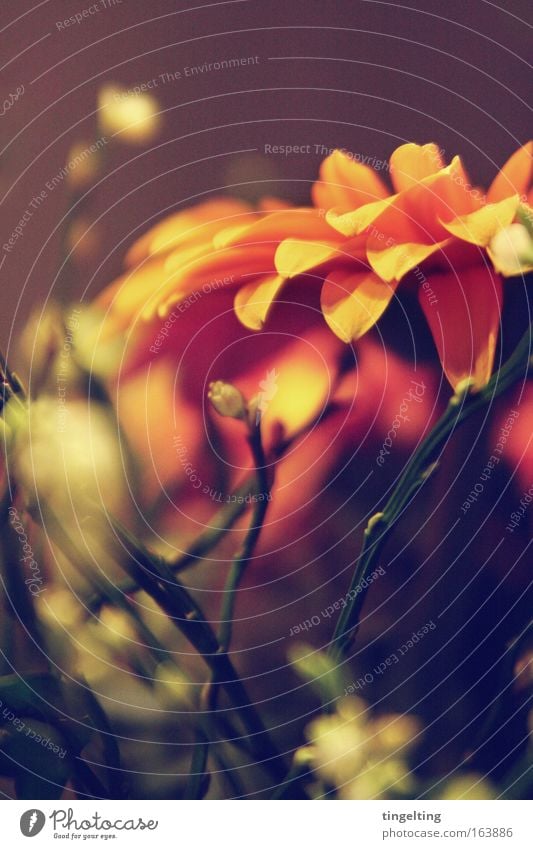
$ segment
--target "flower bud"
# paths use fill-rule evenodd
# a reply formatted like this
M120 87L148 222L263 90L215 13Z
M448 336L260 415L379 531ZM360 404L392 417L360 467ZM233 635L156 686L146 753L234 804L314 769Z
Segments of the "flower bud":
M118 135L119 139L126 144L143 144L151 142L158 135L161 124L160 108L157 100L150 94L125 90L113 85L104 85L100 91L98 98L100 127L103 134L111 136Z
M533 261L533 242L527 229L523 224L514 223L499 231L493 238L490 245L490 254L496 270L507 276L519 275L529 270Z
M219 380L210 383L209 388L208 397L215 410L222 416L238 419L243 419L246 414L246 403L241 391L231 384Z

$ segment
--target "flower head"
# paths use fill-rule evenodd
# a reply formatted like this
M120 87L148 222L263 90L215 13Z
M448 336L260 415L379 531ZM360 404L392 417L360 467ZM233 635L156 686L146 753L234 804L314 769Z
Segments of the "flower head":
M471 377L478 388L487 383L492 370L501 313L503 292L501 276L492 268L490 246L496 235L516 219L531 184L532 142L514 153L485 194L472 186L459 156L446 166L436 145L403 144L391 155L390 170L394 193L390 194L371 170L336 150L324 163L313 195L328 207L325 219L337 233L337 239L324 241L287 239L276 251L276 268L281 276L313 275L322 278L322 311L333 332L346 342L359 338L378 320L394 296L399 282L408 277L418 286L420 302L431 329L444 371L454 389L463 379Z

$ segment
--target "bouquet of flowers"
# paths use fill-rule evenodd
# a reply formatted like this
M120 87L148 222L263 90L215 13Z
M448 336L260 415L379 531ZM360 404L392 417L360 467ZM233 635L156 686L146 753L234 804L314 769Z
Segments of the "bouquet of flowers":
M472 185L460 156L449 159L436 143L399 145L391 154L386 177L344 148L323 159L306 207L267 194L254 204L227 192L182 204L131 240L121 274L96 295L72 295L78 258L98 255L97 234L84 218L90 189L98 183L112 144L145 144L158 136L161 118L153 95L105 87L99 99L99 136L75 145L60 181L70 196L54 297L37 306L7 360L2 358L2 612L0 696L0 772L5 794L19 798L297 798L380 799L522 797L531 790L527 717L532 644L521 565L531 499L531 328L525 315L521 340L507 320L506 295L533 269L533 211L530 205L533 143L517 149L485 191ZM486 579L504 612L515 610L505 644L474 642L469 627ZM461 667L482 645L488 663L472 699ZM505 758L490 755L494 737L502 727L513 728ZM510 506L489 508L487 491L497 478ZM511 592L499 588L510 562L517 565ZM471 456L471 491L456 482ZM453 693L444 709L443 686Z

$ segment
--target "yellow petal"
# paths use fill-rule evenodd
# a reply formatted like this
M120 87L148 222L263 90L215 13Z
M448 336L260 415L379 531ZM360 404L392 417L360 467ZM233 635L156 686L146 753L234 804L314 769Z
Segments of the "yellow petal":
M167 252L180 246L188 248L201 242L207 242L217 232L225 227L248 223L257 213L253 212L248 204L231 198L215 197L192 208L183 210L166 217L153 227L132 245L126 256L126 266L136 265L150 255Z
M344 213L338 208L329 209L326 215L326 220L329 225L344 236L351 237L361 234L364 230L368 228L385 209L394 202L396 196L392 195L385 199L366 204L350 212Z
M314 205L326 209L333 207L340 207L345 211L354 209L364 204L386 197L388 193L387 188L374 170L368 166L364 165L340 150L336 150L321 163L319 174L319 180L313 185L312 196Z
M479 207L480 203L473 197L460 158L455 156L450 165L438 172L425 177L421 181L396 195L372 224L367 241L368 259L377 274L389 282L395 279L399 279L433 254L449 243L450 239L441 221L470 213Z
M342 271L332 272L324 282L321 295L321 306L326 321L333 332L343 341L348 343L359 338L371 328L378 320L394 295L398 283L387 284L369 270L359 273L349 273Z
M234 304L235 313L243 325L253 330L261 330L275 299L286 281L283 277L276 275L270 275L243 286L239 289L235 297Z
M115 319L121 326L126 327L141 317L147 320L156 313L161 298L168 289L173 289L176 284L176 275L165 270L164 261L158 257L144 261L138 268L131 270L121 276L99 296L96 302L104 308L109 307Z
M397 148L390 157L390 173L393 184L397 192L410 188L430 176L437 173L445 167L439 148L433 143L422 145L408 143Z
M453 235L462 240L481 247L487 246L498 231L510 225L515 217L519 202L519 195L513 195L496 203L490 203L469 214L457 217L448 222L440 222L445 229Z
M275 264L278 274L286 278L292 278L312 270L329 260L339 255L339 242L316 242L294 239L286 239L279 246L275 255Z
M213 242L216 247L234 246L260 242L278 243L287 237L314 240L321 240L330 238L335 235L319 211L311 208L295 208L271 213L245 226L235 227L225 229L216 235Z
M372 268L381 279L390 283L395 280L399 281L408 273L416 268L431 255L440 250L451 242L452 238L431 244L424 244L412 242L406 242L383 248L378 247L383 243L377 241L377 249L373 249L370 244L367 252L368 260Z

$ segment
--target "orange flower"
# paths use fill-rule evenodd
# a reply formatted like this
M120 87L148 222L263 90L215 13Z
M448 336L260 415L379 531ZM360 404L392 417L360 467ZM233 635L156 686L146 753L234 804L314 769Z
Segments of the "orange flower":
M292 208L282 201L267 198L256 210L240 200L220 196L166 218L137 241L126 255L127 271L104 291L98 300L99 305L108 309L115 326L124 329L131 326L133 321L148 321L155 317L165 318L175 306L192 294L211 294L221 289L238 290L235 307L238 316L247 326L260 329L268 308L284 281L275 271L274 254L282 239L289 235L321 239L336 234L316 209L310 208Z
M495 234L514 220L520 203L526 201L531 179L531 143L516 151L495 179L486 195L472 187L458 156L446 167L436 145L405 144L394 152L389 163L395 194L391 194L373 171L337 150L322 164L319 183L314 188L314 201L329 208L325 219L338 233L337 239L326 241L287 239L276 252L276 267L282 277L313 273L325 278L321 297L323 313L330 327L344 342L359 338L377 321L390 302L400 281L408 275L419 282L420 300L434 338L445 373L454 388L466 378L472 378L477 388L487 383L492 370L502 305L502 282L489 263L489 245Z
M238 320L248 329L261 330L284 286L296 277L305 298L317 291L309 277L321 285L321 310L330 328L344 343L358 339L378 321L404 277L418 284L421 302L446 375L454 388L469 377L478 389L488 381L492 370L502 308L502 265L490 254L494 236L512 223L531 183L531 143L516 152L493 182L486 196L471 186L459 156L446 166L436 145L405 144L394 152L389 163L394 194L373 170L337 150L323 162L312 193L315 207L293 208L278 200L267 200L257 209L232 198L216 198L165 219L139 240L127 254L128 271L105 291L98 302L108 310L106 326L130 332L135 343L143 339L141 361L147 360L147 349L156 355L169 334L165 331L160 343L143 345L160 320L173 323L176 308L181 314L193 300L209 296L201 307L207 321L211 309L220 312L230 294ZM181 345L186 343L185 327L181 319Z
M337 387L336 376L345 347L321 319L316 287L301 286L303 293L312 288L317 299L311 310L286 299L271 318L268 333L250 333L267 318L277 283L289 282L275 271L274 255L286 233L339 242L344 238L326 222L318 209L284 209L277 200L256 210L239 201L219 198L165 219L139 240L126 255L129 268L99 299L100 306L107 310L102 333L125 332L123 362L140 366L151 360L150 369L117 375L110 393L116 397L118 415L137 455L150 458L142 480L144 497L153 499L161 485L170 492L164 524L174 530L178 522L180 538L194 536L218 503L224 501L250 467L252 460L241 422L216 416L216 445L210 443L211 414L205 404L210 380L232 381L248 399L258 394L269 374L275 373L275 384L261 409L263 439L267 453L283 433L290 437L306 427L327 404L335 384L335 411L316 426L277 465L273 497L260 550L264 553L308 534L302 517L320 506L319 493L348 446L360 452L369 443L377 456L385 439L394 440L393 454L417 440L433 418L434 391L429 372L411 367L365 338L358 347L357 368L345 374ZM428 388L414 403L398 432L392 427L414 379ZM235 317L234 300L241 322ZM364 263L364 250L357 248ZM353 262L354 252L345 261Z

